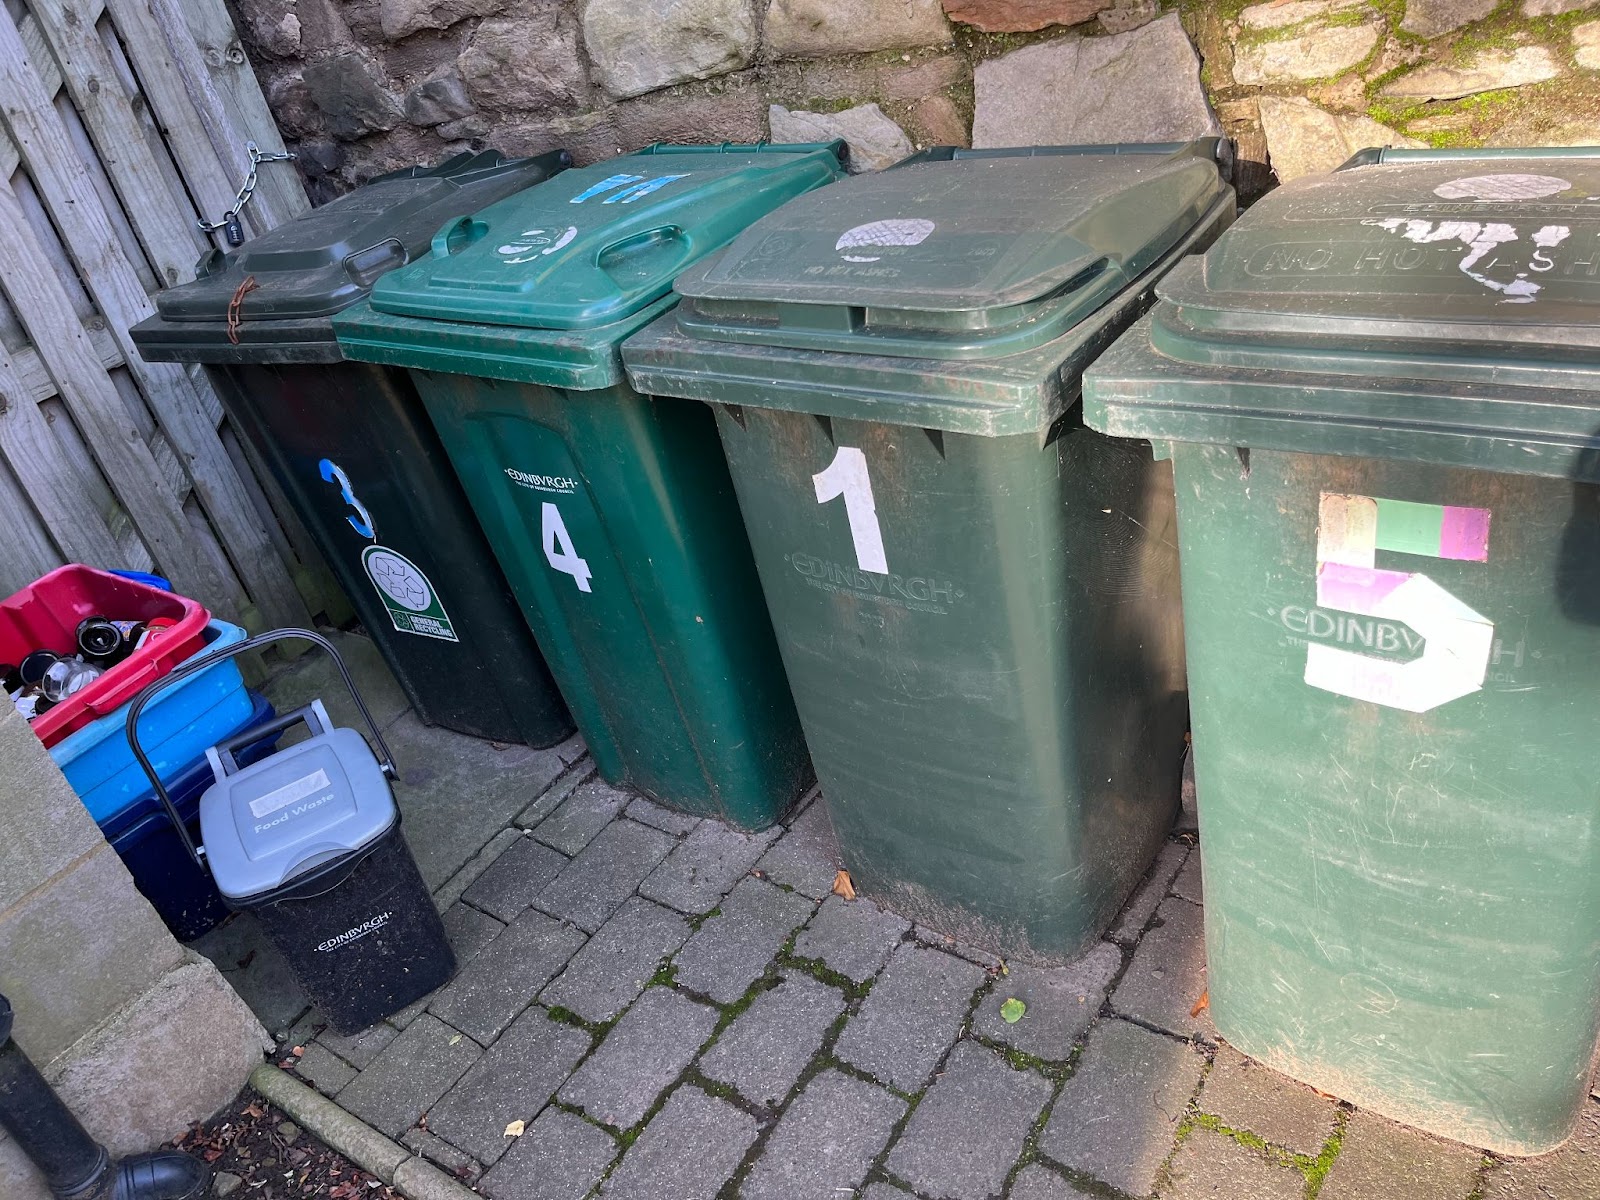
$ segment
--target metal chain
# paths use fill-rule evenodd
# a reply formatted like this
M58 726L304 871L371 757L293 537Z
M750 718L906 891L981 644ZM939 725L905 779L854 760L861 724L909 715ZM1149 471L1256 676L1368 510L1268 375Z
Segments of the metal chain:
M286 152L262 152L254 141L247 141L245 147L250 163L248 172L236 195L235 204L216 222L208 222L203 219L196 221L201 232L208 234L219 231L226 231L228 240L232 245L242 244L243 236L238 217L250 200L258 184L258 168L260 163L293 161L297 156Z

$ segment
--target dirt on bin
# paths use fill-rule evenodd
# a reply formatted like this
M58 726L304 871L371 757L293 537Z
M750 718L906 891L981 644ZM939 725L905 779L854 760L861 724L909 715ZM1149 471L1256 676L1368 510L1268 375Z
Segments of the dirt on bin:
M230 1107L208 1122L194 1126L172 1144L208 1163L217 1177L211 1195L244 1200L404 1200L401 1195L312 1136L248 1087Z

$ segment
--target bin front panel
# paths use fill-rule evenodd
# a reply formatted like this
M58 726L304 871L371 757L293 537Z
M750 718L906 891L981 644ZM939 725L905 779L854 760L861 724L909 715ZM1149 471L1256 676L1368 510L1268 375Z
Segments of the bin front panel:
M781 816L809 778L809 764L710 413L703 405L652 401L621 385L593 393L418 371L419 388L603 775L687 811L721 816L749 829L765 827Z
M426 722L483 738L548 747L571 733L573 724L407 375L362 363L261 365L210 368L226 407L293 504L417 713Z
M1141 444L1112 441L1065 420L1051 434L987 438L757 409L718 407L718 421L805 732L855 886L905 914L976 943L1039 960L1071 959L1114 917L1169 824L1176 801L1186 715L1169 471Z
M1425 464L1178 443L1175 458L1206 890L1210 1007L1220 1033L1241 1050L1320 1089L1441 1135L1511 1154L1541 1153L1566 1137L1585 1101L1600 1022L1600 808L1596 788L1596 716L1600 703L1600 492L1594 485Z

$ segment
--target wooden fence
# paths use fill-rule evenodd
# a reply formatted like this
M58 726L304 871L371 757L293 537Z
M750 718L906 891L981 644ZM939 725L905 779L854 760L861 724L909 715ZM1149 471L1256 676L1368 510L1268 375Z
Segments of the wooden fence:
M127 331L154 310L150 297L157 289L188 281L210 240L195 222L227 211L247 165L245 142L281 151L279 137L221 0L0 0L0 515L0 596L65 561L161 572L223 617L254 627L306 623L309 609L325 607L325 573L281 495L257 473L198 369L141 361ZM308 202L291 165L262 166L260 188L243 215L247 233L259 232L304 211Z

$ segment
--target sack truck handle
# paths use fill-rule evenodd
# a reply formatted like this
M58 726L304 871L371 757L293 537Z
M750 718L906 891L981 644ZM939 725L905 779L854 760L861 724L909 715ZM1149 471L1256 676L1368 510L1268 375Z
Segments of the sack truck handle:
M388 747L339 652L330 640L313 631L300 629L280 629L253 636L232 646L191 659L144 688L131 703L126 723L126 737L137 761L153 785L161 803L192 859L205 870L204 848L196 845L159 775L152 767L137 737L137 721L144 708L164 688L221 662L277 642L296 639L312 642L327 652L333 659L378 748L381 769L387 780L398 781L400 777ZM252 742L295 723L301 716L298 712L248 732Z

